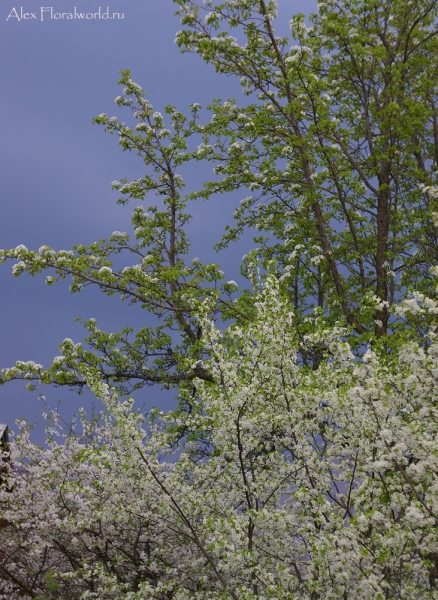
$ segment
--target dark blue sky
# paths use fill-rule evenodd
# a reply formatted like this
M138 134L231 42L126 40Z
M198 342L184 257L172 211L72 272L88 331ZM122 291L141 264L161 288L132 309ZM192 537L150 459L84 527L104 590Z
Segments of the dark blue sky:
M195 55L181 55L173 40L180 24L174 14L176 8L171 0L110 0L100 9L124 14L124 18L115 20L54 20L46 10L41 22L41 6L53 4L53 12L97 12L100 5L97 0L53 0L49 3L33 0L1 0L0 17L1 86L0 111L2 122L0 157L2 167L0 248L11 248L21 244L34 249L45 243L56 249L68 248L75 243L90 243L117 230L130 232L130 215L134 206L122 207L114 203L117 197L110 189L113 179L140 177L143 172L141 161L132 155L121 153L116 139L91 123L91 118L102 112L124 118L122 109L115 107L114 98L121 92L117 85L119 70L129 68L133 77L144 89L155 108L162 111L166 104L175 104L183 113L191 102L206 106L213 98L241 97L238 81L218 75ZM43 276L14 278L9 265L0 267L1 304L0 319L0 367L10 367L18 360L31 360L47 365L59 353L58 344L67 336L78 342L84 337L81 325L73 322L75 317L95 317L100 327L108 331L115 331L126 325L141 325L144 314L90 289L70 297L67 281L48 289ZM223 226L230 221L239 195L215 202L201 203L191 207L194 218L191 228L194 256L221 263L229 278L235 278L243 251L244 242L218 257L210 249L220 237ZM22 382L0 387L0 422L7 422L12 428L16 418L38 419L42 408L36 393L29 393ZM278 28L285 32L291 15L297 12L310 12L316 8L316 0L279 0L280 20ZM76 412L85 400L64 390L42 390L51 405L61 398L66 416ZM160 390L149 389L140 398L150 404L160 404ZM202 183L195 170L189 174L189 186ZM37 17L18 20L22 10Z

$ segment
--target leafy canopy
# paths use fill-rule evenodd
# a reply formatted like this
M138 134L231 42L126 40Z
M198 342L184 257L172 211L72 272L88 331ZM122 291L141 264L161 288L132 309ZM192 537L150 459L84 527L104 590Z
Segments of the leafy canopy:
M176 0L183 28L176 37L182 52L195 52L221 74L240 78L245 101L214 101L206 114L198 104L192 104L188 117L169 105L164 116L153 108L128 71L122 74L123 95L116 97L116 105L133 114L132 126L103 113L93 120L118 137L122 150L136 153L145 163L145 175L133 181L114 181L121 203L156 199L156 205L136 206L132 218L135 239L120 231L89 246L78 244L68 251L42 246L37 253L22 246L0 252L0 261L14 260L13 274L50 272L46 279L49 286L67 277L75 294L91 284L129 304L138 303L157 320L156 325L107 333L92 319L84 323L89 335L81 345L65 340L61 347L62 355L47 369L29 362L2 371L1 380L18 379L69 386L80 390L87 385L78 367L82 363L98 370L102 378L125 394L144 385L188 386L195 377L211 380L201 363L210 353L201 343L202 334L197 318L198 304L210 296L211 318L244 322L253 315L251 291L238 292L234 281L225 283L218 265L187 261L189 242L186 234L188 202L241 190L245 195L219 247L226 246L247 230L259 229L254 248L243 261L242 273L248 277L255 263L278 272L301 336L308 332L306 317L314 311L325 316L329 323L346 325L350 342L358 348L371 341L393 350L402 339L417 332L391 310L398 298L413 290L431 295L433 287L430 268L438 262L437 252L435 172L438 154L436 1L432 0L406 1L353 0L344 5L333 0L321 2L308 27L302 14L291 17L289 36L276 35L276 3L263 0L198 1ZM212 162L214 173L211 180L186 193L180 171L192 161ZM324 350L317 345L300 354L304 363L317 367ZM120 254L125 257L126 268L117 268Z

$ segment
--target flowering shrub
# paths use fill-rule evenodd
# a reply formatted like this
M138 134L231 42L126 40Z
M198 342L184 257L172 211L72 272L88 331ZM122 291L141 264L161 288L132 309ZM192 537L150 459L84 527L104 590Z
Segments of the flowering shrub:
M384 357L370 350L359 360L342 339L342 328L327 328L318 316L313 322L313 332L301 343L297 338L292 315L275 278L269 276L255 299L255 318L247 327L232 325L223 334L203 316L205 343L211 347L210 369L215 382L195 380L196 398L191 415L150 415L148 420L134 409L132 399L121 402L116 393L84 367L89 386L106 404L106 412L93 422L82 413L75 433L64 433L55 415L51 415L46 448L34 446L24 424L11 446L11 467L0 497L8 527L0 533L4 556L0 564L2 598L18 598L235 599L436 598L438 551L438 496L437 403L438 345L432 332L428 350L407 342L396 356ZM299 345L317 341L325 348L325 357L316 371L301 365L297 358Z

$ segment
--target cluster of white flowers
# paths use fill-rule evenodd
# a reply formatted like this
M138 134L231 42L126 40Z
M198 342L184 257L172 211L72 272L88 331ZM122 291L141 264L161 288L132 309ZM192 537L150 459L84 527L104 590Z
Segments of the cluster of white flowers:
M154 129L147 123L143 122L136 124L136 130L139 131L150 132Z
M438 190L436 187L432 186L427 186L421 183L419 187L422 192L426 194L430 197L435 199L438 198Z
M125 238L127 234L125 232L115 231L111 234L111 238L117 239L122 238L124 239Z
M19 262L12 266L12 272L15 276L16 275L20 274L27 269L27 266L25 262L21 261L19 261Z
M145 427L143 414L135 412L131 398L124 401L84 365L79 366L91 389L107 406L99 421L90 421L81 413L82 432L65 437L56 414L49 418L48 444L44 449L32 443L25 423L18 424L21 431L12 444L7 486L0 490L1 515L10 525L0 531L3 572L10 575L0 582L0 598L27 598L56 589L59 598L98 598L139 600L172 596L181 600L288 598L332 600L343 596L363 600L388 597L421 600L434 597L435 576L430 558L438 549L438 457L435 446L438 433L438 344L432 344L427 353L414 344L406 344L392 363L380 360L377 350L369 350L360 361L342 338L342 328L319 329L299 342L292 313L281 297L277 280L269 276L254 300L255 320L222 332L201 314L205 344L212 349L212 358L191 366L209 370L214 382L194 381L199 408L187 416L158 415ZM296 354L300 345L328 347L329 357L313 372L300 365ZM166 432L166 427L202 430L214 452L206 457L204 442L182 441L175 455L175 434ZM79 348L67 338L54 364L60 365ZM17 367L37 374L42 365L21 363ZM198 449L205 459L198 460Z

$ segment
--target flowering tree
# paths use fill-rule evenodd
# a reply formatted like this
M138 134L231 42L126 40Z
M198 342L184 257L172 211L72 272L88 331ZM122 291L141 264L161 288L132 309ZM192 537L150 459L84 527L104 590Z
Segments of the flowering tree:
M301 335L307 334L306 315L316 307L334 325L340 318L350 328L351 344L359 346L377 336L389 349L399 343L397 332L407 335L406 323L389 310L399 295L411 288L427 294L433 284L429 270L437 261L435 168L438 154L436 21L438 6L435 0L395 1L355 0L342 5L332 0L322 1L308 28L300 15L292 17L290 37L275 35L276 2L261 0L235 0L219 1L177 0L183 27L176 40L183 51L194 51L223 74L240 77L246 99L243 107L233 100L213 102L208 119L197 103L192 105L188 117L169 105L164 116L155 110L127 71L122 76L123 94L115 99L118 106L133 110L134 123L129 125L103 113L94 121L118 136L122 149L139 155L145 163L147 174L133 181L115 181L112 186L120 191L122 203L155 195L157 206L135 207L132 218L135 240L120 231L89 246L79 244L67 251L42 246L37 253L22 246L0 252L0 260L16 260L13 274L49 272L46 280L49 285L70 277L72 293L93 284L109 295L117 295L127 303L137 303L160 320L156 326L106 333L92 319L84 323L89 335L82 345L66 340L51 368L21 362L1 373L1 382L19 378L81 389L87 384L78 365L98 368L101 378L124 393L155 382L165 386L189 385L194 378L212 379L200 366L207 350L200 345L201 332L196 320L197 305L207 297L215 297L210 317L245 321L252 316L251 293L241 293L239 303L232 302L235 282L224 283L219 266L187 261L189 241L184 230L190 217L185 210L189 201L242 189L246 194L222 243L232 242L246 227L256 227L261 233L242 267L244 275L256 256L266 266L275 259ZM215 174L213 180L186 194L179 170L192 161L213 161ZM321 354L319 346L302 352L302 360L317 367ZM121 256L126 256L125 269L114 266Z
M436 289L436 170L438 153L436 0L321 2L309 29L301 16L292 17L291 34L296 44L275 34L276 3L263 0L177 0L184 29L176 39L183 51L196 51L219 72L240 77L247 102L214 101L209 120L196 103L187 117L170 105L165 116L155 110L127 71L122 74L123 92L116 105L134 110L132 127L103 113L94 120L119 137L121 148L142 156L148 173L135 181L113 181L123 203L155 195L157 205L133 209L134 242L121 231L87 247L80 244L65 252L42 246L37 253L22 246L0 252L1 261L14 260L13 274L49 272L47 284L70 277L72 293L92 285L131 304L138 303L158 319L157 326L106 334L93 318L84 323L89 334L83 344L65 340L51 367L22 362L2 371L2 383L14 379L92 389L107 407L98 420L90 420L82 412L77 426L65 434L56 415L51 414L46 448L35 447L24 424L10 448L11 458L0 498L7 527L1 531L1 588L4 598L248 599L259 598L305 599L436 598L438 570L437 396ZM254 239L257 246L243 261L242 273L253 279L254 291L237 292L235 281L224 283L219 266L188 260L187 202L238 189L250 191L235 213L236 225L228 228L222 244L232 242L248 225L265 233ZM177 387L182 410L169 415L136 413L129 393L153 383ZM187 162L214 161L214 179L185 195L180 170ZM126 267L116 268L113 257L127 254ZM397 297L416 289L400 308ZM257 280L256 264L270 273ZM222 333L216 326L229 320L233 323Z
M46 449L33 445L25 426L11 446L11 466L0 499L9 526L0 533L4 556L0 564L2 598L191 599L309 599L436 598L438 583L438 516L437 407L438 345L432 332L428 352L413 343L406 344L390 360L369 350L360 361L355 359L339 328L328 327L319 316L312 324L313 332L301 343L297 337L293 317L274 277L268 277L255 297L255 316L247 327L233 325L223 334L205 316L200 317L211 356L206 365L215 382L195 378L197 410L185 417L185 427L196 434L182 441L171 431L180 427L174 415L157 416L145 423L130 399L123 401L87 367L81 367L90 386L106 405L106 412L90 423L83 413L75 431L65 434L53 414ZM296 359L300 344L323 340L329 351L317 370L304 366ZM438 312L437 303L425 301L403 309Z
M229 230L224 242L232 241L249 224L267 234L259 237L257 253L269 262L274 256L289 275L289 293L296 312L302 314L315 305L328 312L334 320L341 316L364 341L372 328L379 337L394 329L389 310L398 292L405 286L417 289L430 283L428 270L436 261L436 232L432 223L437 201L427 193L435 177L428 169L437 163L437 37L436 22L438 6L434 0L377 2L373 0L320 1L317 14L310 17L311 28L306 26L303 15L294 15L289 25L295 44L291 48L291 38L276 34L277 3L266 0L177 0L185 29L176 38L183 51L196 52L221 73L239 77L248 101L245 107L232 101L213 104L214 116L204 130L204 156L215 161L220 180L208 183L201 195L249 187L253 193L245 199L236 214L237 225ZM372 294L380 300L380 304L368 304Z

